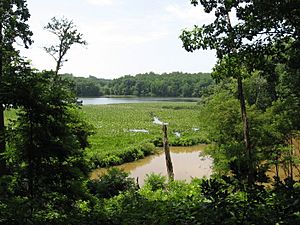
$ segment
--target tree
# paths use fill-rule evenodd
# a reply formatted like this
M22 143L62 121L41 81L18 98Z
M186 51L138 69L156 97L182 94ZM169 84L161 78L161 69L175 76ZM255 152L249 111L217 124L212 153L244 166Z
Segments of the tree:
M55 75L56 74L57 76L59 71L63 65L63 63L67 61L68 60L64 58L71 46L75 44L86 45L87 45L87 42L81 37L84 36L80 33L78 31L72 20L71 21L65 18L58 19L54 16L51 20L44 28L45 29L55 35L58 39L58 44L56 45L52 45L49 47L44 47L45 51L53 57L56 63Z
M7 217L6 221L14 222L20 224L40 224L43 222L49 224L77 224L69 221L75 220L75 211L79 210L77 204L82 201L90 201L84 184L88 178L88 167L84 158L83 151L88 144L87 137L90 132L89 127L81 118L77 110L76 99L74 95L70 90L70 81L62 79L59 83L55 79L56 75L53 71L35 72L28 68L27 72L22 74L23 78L18 87L18 100L20 104L17 121L9 127L10 134L9 147L6 156L9 168L12 173L9 177L8 188L6 192L8 196L2 203L6 204ZM16 212L8 212L12 208Z
M89 126L82 120L78 114L75 95L70 91L69 81L62 79L57 83L58 66L56 72L38 72L31 69L28 63L23 60L13 46L16 39L20 38L26 47L32 43L30 36L32 35L26 23L30 15L27 8L26 1L0 1L0 54L0 88L1 134L0 141L1 147L0 212L0 224L39 224L43 223L58 224L68 223L77 225L76 218L81 206L81 202L88 202L84 183L88 178L88 167L83 157L83 150L87 145L87 139ZM18 108L18 116L16 121L5 128L3 115L4 107L11 105ZM74 39L68 39L69 35L77 33L73 30L65 37L68 42L62 42L60 54L60 66L66 53L69 48L68 44L74 43ZM4 168L10 171L4 176L3 172ZM66 31L73 28L72 23L69 27ZM77 34L77 38L82 36Z
M29 27L26 23L30 16L29 12L27 7L26 0L1 0L0 3L0 174L2 173L5 167L5 163L3 159L2 153L5 152L6 143L5 138L4 111L6 106L13 103L9 99L10 95L9 90L5 89L7 82L11 74L14 74L13 59L17 54L18 56L18 52L13 45L17 38L21 39L26 49L32 42L31 37L32 33L29 29Z
M248 177L249 183L253 183L254 167L252 164L253 149L250 140L249 128L243 88L243 79L247 76L251 75L252 71L257 70L265 71L266 65L269 61L265 57L274 57L274 54L280 60L280 54L286 52L289 48L286 43L292 41L292 47L297 48L299 41L299 20L300 22L299 9L300 3L296 0L276 0L272 1L268 0L216 0L212 1L204 0L191 0L191 3L196 6L201 4L206 13L214 13L215 19L213 23L201 26L196 26L190 31L184 30L180 36L183 42L183 45L186 50L191 52L197 49L215 49L219 60L218 64L215 68L215 74L220 79L227 76L236 78L244 129L245 148L248 153L249 175ZM269 77L266 76L267 80L274 80L274 76L267 73ZM233 16L236 20L232 21Z
M215 9L215 21L208 25L204 25L200 28L196 26L193 31L183 31L180 37L182 38L184 48L188 51L193 51L200 48L205 49L209 48L217 50L217 55L219 59L219 63L215 68L215 75L221 75L228 77L232 77L236 78L237 82L238 97L239 99L243 124L243 130L245 147L248 157L248 183L250 184L254 182L254 174L253 155L250 141L249 126L245 100L242 80L245 73L243 70L244 64L243 58L239 52L241 43L240 42L239 37L236 32L235 26L233 27L230 16L230 12L239 4L235 1L224 1L190 1L195 5L202 4L206 13L210 13Z

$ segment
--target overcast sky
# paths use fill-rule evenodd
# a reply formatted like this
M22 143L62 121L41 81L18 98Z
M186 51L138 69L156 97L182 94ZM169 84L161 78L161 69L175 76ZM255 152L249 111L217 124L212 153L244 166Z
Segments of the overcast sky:
M67 61L60 72L64 73L72 73L76 76L87 76L91 75L101 78L114 78L129 74L133 75L152 71L159 73L176 71L189 72L210 72L216 61L215 53L211 51L198 51L190 54L183 49L179 36L183 28L191 28L196 24L200 25L211 21L210 17L202 11L200 7L193 7L188 0L50 0L28 0L28 6L31 16L29 23L34 35L34 43L29 49L21 53L31 59L34 67L38 69L55 69L55 63L51 56L47 55L41 47L48 46L56 41L52 34L42 29L53 16L59 17L63 16L74 21L78 29L88 43L87 47L75 46L67 53Z

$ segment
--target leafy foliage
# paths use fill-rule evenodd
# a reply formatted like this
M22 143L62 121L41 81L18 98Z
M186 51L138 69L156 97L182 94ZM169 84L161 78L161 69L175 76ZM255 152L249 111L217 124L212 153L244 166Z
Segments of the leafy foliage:
M88 171L88 167L83 157L83 150L87 145L87 134L89 133L87 124L80 119L76 112L76 101L68 87L68 81L62 80L57 84L54 72L44 72L40 73L30 73L18 87L23 95L19 97L21 107L19 108L17 120L11 124L9 131L8 148L5 155L11 174L7 176L7 190L2 190L3 194L11 197L4 198L4 205L16 204L16 200L21 202L14 209L21 214L15 219L21 219L23 224L43 222L55 224L58 223L63 223L68 220L75 209L76 200L88 200L88 196L85 191L84 181L87 179ZM9 216L6 217L6 221L15 221L14 217L14 213L8 211ZM22 213L21 209L27 210L29 213Z
M44 50L53 57L56 63L56 67L55 72L57 76L59 71L63 65L63 63L67 61L64 57L73 44L78 44L83 45L87 45L87 42L81 37L84 36L80 33L78 31L72 20L67 20L69 19L63 18L59 19L55 17L53 17L49 23L44 27L44 29L55 35L58 39L58 44L56 45L52 45L49 47L44 47Z
M167 184L167 180L165 176L163 176L152 173L153 174L147 175L147 178L145 180L145 189L148 189L152 191L163 190L166 188Z
M287 224L297 224L299 221L299 207L297 203L299 200L299 188L289 189L285 186L272 190L265 189L260 186L255 186L250 189L243 190L236 180L228 177L206 180L193 180L191 184L175 181L171 182L163 189L160 188L152 190L146 187L134 192L126 192L107 201L104 206L107 224L158 224L162 225L169 224L245 224L274 224L278 223ZM153 176L153 183L155 178ZM160 178L156 180L159 182Z
M120 170L116 168L112 168L107 171L107 173L98 180L95 180L89 181L89 188L92 194L100 198L110 198L118 195L122 192L137 188L133 178L129 178L127 173Z
M27 22L30 16L27 6L26 1L22 0L17 0L13 1L7 0L1 0L0 3L0 154L5 153L6 141L6 134L4 122L4 114L5 106L12 105L16 102L11 101L11 96L14 92L9 87L11 82L11 78L19 75L20 71L18 67L16 62L19 58L19 52L15 49L14 44L18 38L22 41L26 48L32 43L31 37L32 33L29 29ZM1 154L0 157L0 173L7 173L5 163Z
M64 75L75 81L76 87L76 95L82 97L94 97L106 95L128 96L149 97L149 96L156 97L201 97L207 90L207 89L213 82L209 74L203 73L199 73L191 74L179 72L175 72L167 74L157 74L150 72L151 73L139 74L132 76L128 75L112 80L99 79L92 76L88 78L74 77L72 75L66 74Z

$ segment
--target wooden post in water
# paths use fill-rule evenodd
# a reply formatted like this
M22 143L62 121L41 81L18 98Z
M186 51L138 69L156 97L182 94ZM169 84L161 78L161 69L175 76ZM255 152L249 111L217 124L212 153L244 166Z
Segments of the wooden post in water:
M172 163L170 153L169 143L167 133L167 125L165 124L162 125L163 135L163 150L164 148L166 162L167 170L169 181L174 180L174 175Z

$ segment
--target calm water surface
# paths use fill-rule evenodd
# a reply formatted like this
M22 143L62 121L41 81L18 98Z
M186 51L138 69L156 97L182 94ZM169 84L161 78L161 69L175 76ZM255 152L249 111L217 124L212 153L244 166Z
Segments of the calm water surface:
M212 169L211 169L213 161L210 157L199 157L200 153L206 145L196 145L198 146L186 147L170 147L172 160L175 178L177 180L183 180L190 181L192 177L209 177L212 173ZM134 162L128 163L123 164L116 167L130 173L130 176L136 179L138 176L139 180L139 184L143 185L147 174L153 173L158 174L167 175L164 152L159 154L150 156ZM97 179L108 170L101 168L93 171L91 175L91 179Z
M78 98L78 100L83 102L83 105L95 105L112 104L131 103L135 103L154 102L160 102L164 101L171 102L197 102L198 98L156 98L149 97L145 98Z

